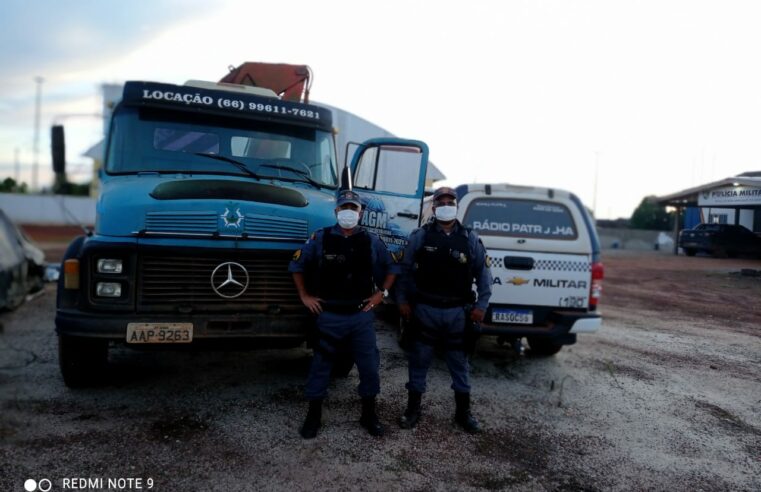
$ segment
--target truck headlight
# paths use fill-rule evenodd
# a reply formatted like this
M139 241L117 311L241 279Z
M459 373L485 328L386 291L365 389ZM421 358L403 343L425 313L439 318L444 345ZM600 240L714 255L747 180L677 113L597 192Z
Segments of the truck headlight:
M99 259L97 263L97 269L98 273L112 273L117 274L122 273L123 267L123 263L121 259Z
M98 282L96 285L96 295L102 297L109 297L116 298L121 297L121 284L117 282Z

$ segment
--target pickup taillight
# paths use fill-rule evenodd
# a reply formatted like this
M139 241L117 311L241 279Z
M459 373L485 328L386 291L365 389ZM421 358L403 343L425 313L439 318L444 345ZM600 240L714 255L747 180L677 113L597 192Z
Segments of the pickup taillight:
M596 262L592 264L592 278L590 290L590 295L589 310L596 310L602 291L602 282L604 275L604 270L602 262Z

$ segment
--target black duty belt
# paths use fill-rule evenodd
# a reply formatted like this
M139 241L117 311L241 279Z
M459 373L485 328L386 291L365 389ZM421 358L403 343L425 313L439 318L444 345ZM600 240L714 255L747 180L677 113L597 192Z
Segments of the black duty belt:
M360 300L332 300L328 301L321 301L323 311L338 314L353 314L361 311L364 309L365 305L364 301Z
M418 292L416 298L417 303L439 308L446 308L463 307L471 303L471 301L458 298L448 298L422 293L424 292Z

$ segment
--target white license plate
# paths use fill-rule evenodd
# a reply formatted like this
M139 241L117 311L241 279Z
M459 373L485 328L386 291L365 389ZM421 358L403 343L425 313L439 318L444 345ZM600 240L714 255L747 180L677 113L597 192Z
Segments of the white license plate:
M492 322L497 323L529 324L533 324L533 312L529 310L499 309L494 309L492 312Z
M188 343L192 342L193 334L193 323L128 323L126 339L127 343Z

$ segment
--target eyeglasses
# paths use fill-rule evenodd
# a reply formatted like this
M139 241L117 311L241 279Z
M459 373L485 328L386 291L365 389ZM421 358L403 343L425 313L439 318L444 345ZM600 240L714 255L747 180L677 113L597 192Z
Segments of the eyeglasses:
M440 207L443 206L456 206L456 201L454 200L449 200L443 199L445 200L441 200L434 203L434 206Z

